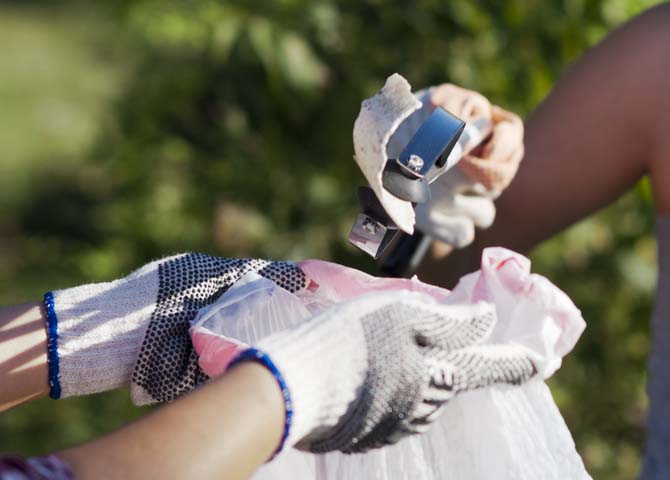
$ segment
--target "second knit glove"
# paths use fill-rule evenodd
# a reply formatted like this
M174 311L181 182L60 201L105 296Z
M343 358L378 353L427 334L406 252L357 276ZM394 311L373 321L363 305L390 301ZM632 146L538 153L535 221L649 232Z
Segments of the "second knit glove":
M361 452L395 442L407 435L425 431L439 415L442 405L459 393L497 383L520 384L537 373L531 351L521 346L478 345L491 333L496 320L494 309L490 304L462 305L443 305L427 295L403 291L391 291L364 295L336 305L301 326L266 337L252 348L243 352L231 365L246 360L260 361L274 373L283 391L286 402L286 427L283 444L314 452L338 450L350 453Z
M260 260L220 258L198 253L188 253L151 262L128 276L112 282L86 285L47 293L45 299L47 318L50 396L56 398L95 393L131 385L131 395L136 405L168 401L208 379L199 367L188 333L190 322L201 308L214 302L243 275L252 271L272 280L292 293L305 287L305 276L299 268L291 263Z

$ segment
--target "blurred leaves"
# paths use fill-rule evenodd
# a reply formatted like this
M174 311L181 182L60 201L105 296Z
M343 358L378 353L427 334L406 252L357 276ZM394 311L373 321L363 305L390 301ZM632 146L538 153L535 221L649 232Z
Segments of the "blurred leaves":
M107 0L93 4L86 2L7 4L0 7L0 76L0 139L7 150L0 168L0 301L9 303L38 298L45 290L117 277L154 258L192 249L222 255L302 259L314 256L375 272L373 262L346 244L346 235L357 210L355 187L365 182L352 160L351 129L362 99L375 92L390 73L400 72L417 88L449 81L477 90L504 106L526 115L546 94L569 63L618 24L656 2L641 0L512 0L506 1L278 0ZM649 347L648 323L656 274L651 195L646 181L609 208L536 249L533 268L564 288L583 312L589 326L576 349L550 384L593 478L625 479L636 475L643 441L645 362ZM28 453L43 452L102 433L137 415L123 391L112 394L62 402L41 401L0 416L0 449Z

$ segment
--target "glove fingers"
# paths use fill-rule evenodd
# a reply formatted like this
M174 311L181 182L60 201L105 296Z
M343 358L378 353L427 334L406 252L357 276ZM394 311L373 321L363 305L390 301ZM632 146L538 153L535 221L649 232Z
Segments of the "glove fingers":
M479 343L490 334L496 322L495 308L490 304L481 302L475 305L442 305L428 313L418 316L414 324L415 334L419 345L433 349L438 349L442 355Z
M455 213L445 213L426 207L416 209L416 223L417 229L429 235L442 242L453 246L456 248L462 248L470 244L474 240L475 230L474 223L469 217Z
M458 350L446 355L440 354L427 359L427 366L429 370L429 383L423 394L423 400L415 407L411 427L415 433L424 432L441 415L443 406L459 393L497 384L519 385L538 373L530 351L521 346L488 345L470 347Z
M454 169L439 179L431 185L431 201L427 204L419 204L416 209L416 225L419 230L425 232L445 243L461 248L471 243L474 238L475 232L474 227L486 228L491 225L495 217L495 207L489 194L481 184L473 184L459 169Z
M452 84L443 84L434 88L431 92L431 103L436 106L440 106L453 114L466 121L472 121L478 118L491 118L492 114L491 109L491 105L487 99L479 93L456 86Z
M538 371L532 352L524 347L516 345L487 345L483 346L474 346L455 351L445 356L440 364L441 368L433 369L433 375L431 375L431 387L441 390L453 391L455 394L496 384L520 385L536 375Z
M492 200L486 196L475 195L459 194L454 197L454 203L453 208L457 210L463 215L465 215L471 219L475 226L479 228L489 228L495 219L496 210Z
M514 345L488 345L470 347L458 350L445 356L441 353L428 359L426 363L429 370L429 384L423 395L423 399L415 409L412 424L419 432L422 426L426 427L436 420L441 413L443 405L459 393L497 384L518 385L525 382L538 372L530 352L526 348Z
M442 406L454 397L454 392L449 390L436 388L432 386L432 379L436 372L441 371L443 366L435 358L427 359L426 365L428 368L428 383L422 390L422 397L415 407L411 415L411 420L409 423L412 433L421 433L427 430L430 424L438 418L442 410Z
M481 183L489 191L498 194L506 188L515 176L524 153L523 137L524 133L523 123L519 117L498 107L493 107L494 132L491 138L476 154L468 155L459 163L458 168L462 171L474 182Z
M416 408L414 417L410 423L411 433L423 433L428 430L433 422L438 419L442 412L442 408L445 402L443 402L438 405L427 403L423 403Z

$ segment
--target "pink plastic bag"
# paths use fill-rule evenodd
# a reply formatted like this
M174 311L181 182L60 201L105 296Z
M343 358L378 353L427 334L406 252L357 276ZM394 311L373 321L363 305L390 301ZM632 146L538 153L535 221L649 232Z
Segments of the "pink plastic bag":
M223 373L231 360L243 349L267 335L298 324L325 310L335 303L369 292L383 290L405 290L426 293L441 301L446 299L449 291L411 279L377 278L354 269L332 263L316 260L307 260L298 264L308 278L308 287L294 295L254 272L247 273L213 304L200 310L193 322L190 331L192 342L199 357L199 365L208 376L215 377Z
M246 276L227 291L216 303L199 314L190 331L202 368L210 375L220 374L239 349L271 333L307 321L336 302L375 290L404 290L421 291L449 304L489 301L495 305L498 319L492 335L485 343L518 343L532 349L540 360L539 377L519 387L500 385L465 393L451 400L431 430L423 435L407 437L397 444L359 455L345 455L338 452L316 455L288 449L253 475L254 480L284 479L291 480L332 480L344 478L361 478L379 480L419 479L424 480L462 479L475 480L590 479L576 450L571 436L544 382L560 365L562 357L572 349L585 326L579 311L566 295L544 277L530 273L530 261L523 256L502 248L489 248L483 252L481 270L463 277L453 292L425 284L417 280L376 278L359 271L331 263L314 260L299 263L309 280L307 289L294 295L263 278Z
M462 277L457 285L445 301L450 304L463 303L472 303L483 300L495 304L498 320L488 343L516 343L521 344L535 351L543 363L538 367L543 378L549 378L561 365L562 357L570 352L586 327L580 312L568 296L544 277L530 272L531 263L529 259L505 248L486 248L483 253L480 270Z
M191 339L199 359L199 365L208 376L213 377L221 375L235 356L251 344L270 334L301 323L313 315L299 298L253 271L245 275L214 303L200 310L190 330Z

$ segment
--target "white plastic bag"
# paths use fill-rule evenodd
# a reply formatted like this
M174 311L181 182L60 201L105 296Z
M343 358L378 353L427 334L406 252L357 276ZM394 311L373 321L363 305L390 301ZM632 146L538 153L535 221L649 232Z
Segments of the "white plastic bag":
M455 479L462 480L554 480L590 478L575 448L574 443L544 381L560 366L561 358L573 347L584 327L580 313L565 294L543 277L530 273L530 260L509 250L497 248L484 250L481 270L464 277L453 292L424 284L415 279L381 279L338 265L313 260L299 263L308 278L309 288L294 295L256 274L249 273L227 291L217 302L199 313L191 329L191 335L202 366L208 374L231 358L237 350L267 335L305 321L335 302L374 290L420 290L448 304L486 300L496 305L498 322L488 343L520 343L538 353L542 360L537 378L520 387L496 386L459 395L447 404L442 416L427 434L405 438L397 444L363 454L346 455L336 452L316 456L289 448L254 474L253 480L326 480L349 479L400 480L410 479L433 480Z
M223 373L228 364L238 352L270 334L299 324L310 318L312 314L296 296L267 279L254 272L249 272L239 280L214 303L200 310L193 321L190 331L192 341L199 356L199 364L209 376L215 377Z

